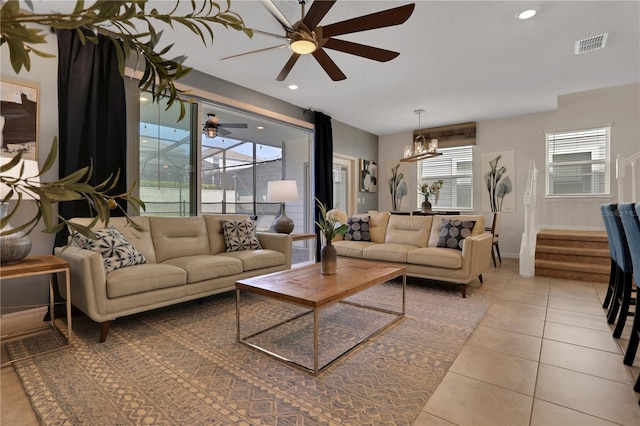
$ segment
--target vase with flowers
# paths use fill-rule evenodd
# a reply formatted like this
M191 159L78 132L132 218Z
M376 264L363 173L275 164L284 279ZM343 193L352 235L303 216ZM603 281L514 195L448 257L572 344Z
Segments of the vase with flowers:
M327 210L326 206L316 198L316 202L320 213L318 220L315 221L316 225L321 232L326 241L325 245L321 248L321 273L325 275L335 274L337 267L337 252L335 246L332 245L332 240L338 235L343 235L348 231L347 216L345 212L339 209L335 209Z
M424 183L418 186L419 193L424 196L424 200L421 206L421 212L426 213L431 212L432 205L429 200L429 196L434 196L435 204L438 202L440 194L441 189L444 184L444 180L440 179L433 182L432 184Z

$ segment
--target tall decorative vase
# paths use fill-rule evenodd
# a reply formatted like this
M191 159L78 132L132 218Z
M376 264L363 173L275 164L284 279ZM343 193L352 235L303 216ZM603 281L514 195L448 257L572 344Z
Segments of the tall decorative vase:
M425 196L425 199L421 205L421 212L424 213L428 213L432 211L432 206L428 199L428 196Z
M335 247L331 243L331 241L327 241L326 245L322 247L321 252L321 274L326 275L336 274L337 264L337 251Z

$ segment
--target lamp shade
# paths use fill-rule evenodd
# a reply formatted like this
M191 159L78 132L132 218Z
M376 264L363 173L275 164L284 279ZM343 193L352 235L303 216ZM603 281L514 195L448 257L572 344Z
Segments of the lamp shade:
M31 160L21 160L18 164L9 170L2 172L2 178L8 180L23 180L28 179L28 183L33 186L40 186L39 167L37 161ZM15 188L10 200L18 200L18 192L22 193L23 198L38 199L38 195L24 188ZM10 192L11 188L3 183L0 183L0 201ZM11 158L2 157L0 160L0 165L4 166L12 160Z
M279 181L272 181L268 182L267 193L267 202L274 202L297 201L298 199L297 182L294 180L281 180Z

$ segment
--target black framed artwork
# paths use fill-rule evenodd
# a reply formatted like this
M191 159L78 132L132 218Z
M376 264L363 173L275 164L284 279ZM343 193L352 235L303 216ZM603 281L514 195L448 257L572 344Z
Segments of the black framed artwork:
M377 192L378 167L376 162L368 160L361 159L359 160L360 166L360 192Z
M0 82L1 105L0 110L0 120L2 151L2 155L14 155L21 151L23 159L37 160L39 112L39 86L35 83L7 80L3 78Z

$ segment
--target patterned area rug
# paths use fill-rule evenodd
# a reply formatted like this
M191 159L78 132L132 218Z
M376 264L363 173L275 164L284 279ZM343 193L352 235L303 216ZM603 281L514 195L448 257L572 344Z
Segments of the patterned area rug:
M99 326L85 317L74 317L75 340L71 348L17 363L15 367L41 424L102 425L411 425L495 297L491 292L470 287L464 300L454 286L439 287L408 284L405 317L332 365L316 377L278 361L236 341L235 293L231 292L206 299L201 303L191 302L120 319L113 323L106 343L98 344ZM331 357L390 319L379 313L337 304L320 312L321 357ZM257 337L261 344L306 364L312 347L312 327L307 315ZM243 293L241 305L243 336L301 312L298 307ZM398 309L400 304L401 283L389 282L364 292L349 300ZM7 349L13 358L52 345L50 333L11 343Z

